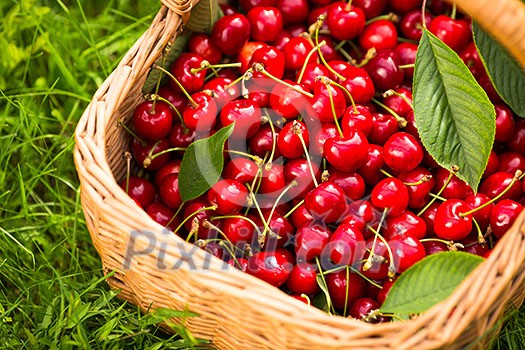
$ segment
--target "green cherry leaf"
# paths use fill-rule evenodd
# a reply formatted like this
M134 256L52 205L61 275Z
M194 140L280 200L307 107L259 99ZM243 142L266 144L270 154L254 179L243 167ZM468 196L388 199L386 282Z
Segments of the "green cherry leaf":
M507 50L492 37L480 28L478 24L473 21L473 27L474 41L491 80L496 90L500 96L518 116L525 118L525 72L520 65Z
M476 191L487 163L494 140L495 132L495 110L487 95L477 82L458 55L428 30L424 30L418 49L416 57L413 87L413 92L415 123L424 146L433 158L444 168L451 169L453 165L459 166L458 177L465 181Z
M446 299L465 278L468 274L476 268L485 259L469 253L449 251L430 255L418 262L401 274L391 288L385 301L379 310L384 313L391 313L402 316L421 313L425 311L434 305Z
M186 149L181 163L179 175L179 186L181 197L184 202L198 197L204 193L214 185L219 179L223 170L224 162L223 152L225 142L232 133L234 124L232 124L221 129L213 135L207 138L195 141Z
M217 0L200 0L191 11L189 20L186 24L186 28L194 32L201 33L210 33L216 21L223 16L222 10L221 10Z

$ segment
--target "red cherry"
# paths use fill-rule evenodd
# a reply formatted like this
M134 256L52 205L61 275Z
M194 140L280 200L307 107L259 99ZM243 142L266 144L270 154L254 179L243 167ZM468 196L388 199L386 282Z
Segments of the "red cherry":
M275 40L283 28L283 18L281 13L277 8L273 7L258 6L249 10L246 15L247 18L250 23L251 31L251 36L253 40L258 41L269 42Z
M362 297L353 301L350 307L349 314L353 318L358 320L362 320L369 316L373 311L378 310L380 306L378 302L371 298L366 297ZM370 322L375 323L380 322L375 319L371 319Z
M198 228L197 235L199 239L212 239L217 237L218 233L215 228L206 227L204 223L207 221L209 222L213 216L217 214L215 211L202 209L209 207L209 203L202 199L198 198L189 202L185 208L183 213L183 217L187 218L191 216L191 220L187 220L184 225L184 226L188 232L192 229L193 225L193 221L196 220L199 224ZM216 226L221 226L222 222L212 222ZM219 245L220 251L222 251L222 247L221 249ZM211 249L214 246L210 246Z
M493 202L483 208L479 209L472 214L474 218L479 225L482 230L485 231L489 223L489 218L491 211L494 206ZM478 193L470 195L465 198L465 202L473 209L477 208L486 203L490 201L490 197L482 193Z
M250 244L252 243L254 237L255 229L253 225L247 220L243 218L237 217L230 217L232 218L227 218L222 221L222 230L230 242L234 245L239 246L247 243ZM247 216L253 220L253 217Z
M174 209L178 209L182 205L182 201L180 193L179 188L178 174L173 173L165 176L161 182L159 190L160 196L163 202L170 207Z
M332 232L326 225L313 222L309 222L299 227L296 232L295 239L295 244L294 244L297 260L303 262L310 262L315 258L320 256L322 251L328 243L332 234Z
M474 77L479 78L486 74L485 72L485 68L479 56L479 54L475 45L474 42L470 42L461 52L459 55L462 60L472 73Z
M205 131L211 130L216 124L217 105L212 97L204 92L198 92L192 95L193 100L196 102L197 106L187 105L183 112L183 117L184 123L190 130Z
M208 199L211 204L217 205L217 212L222 215L230 215L238 213L246 204L248 192L245 186L236 180L223 179L216 182L208 192Z
M438 253L443 252L449 251L449 246L446 244L440 241L435 241L429 240L431 241L427 241L423 242L423 246L425 247L426 255L430 255Z
M187 92L191 94L198 91L203 87L206 74L206 70L202 70L196 73L191 72L191 70L200 68L203 61L203 59L200 55L193 53L186 52L180 54L171 66L170 71ZM171 87L177 92L181 91L180 87L173 80L169 80Z
M480 243L477 234L471 234L466 238L464 239L459 242L460 243L465 247L460 250L468 253L477 255L483 257L489 252L489 248L487 243Z
M231 136L239 140L241 138L245 140L253 136L259 128L261 121L261 117L262 117L260 109L253 101L244 99L230 101L225 104L219 115L222 126L228 126L235 122L234 129Z
M370 142L379 145L384 145L387 140L395 133L399 130L399 125L395 117L390 114L384 113L373 113L374 121L373 127L368 137Z
M218 19L213 27L211 34L211 38L214 45L223 53L229 55L233 55L239 53L244 45L249 39L251 30L249 21L244 15L237 13L236 14L226 15Z
M239 0L239 3L242 8L245 12L247 12L253 8L255 7L259 7L274 6L276 2L276 0Z
M320 289L317 283L316 277L317 269L315 265L307 263L302 262L295 265L292 270L286 283L286 285L291 292L297 294L301 294L312 295L318 293Z
M279 251L267 251L256 253L249 258L246 272L276 287L282 286L287 280L293 268L292 262L288 259Z
M342 1L334 1L328 9L327 18L327 24L331 34L336 40L350 40L358 36L365 26L365 14L361 9L346 2Z
M356 6L362 9L365 14L367 19L370 19L376 17L382 13L387 5L388 1L386 0L354 0L352 3Z
M285 23L288 25L304 22L307 18L309 10L309 5L307 0L276 0L275 6L282 12L284 24Z
M282 191L286 185L284 175L283 169L283 165L275 163L273 163L270 168L264 167L263 168L261 183L259 189L259 193L270 194L275 197L279 195Z
M309 108L312 110L310 117L323 123L334 122L334 112L331 106L330 93L334 104L335 118L340 119L346 109L346 101L342 90L330 84L326 84L320 81L316 81L314 84L313 95L315 96L311 99Z
M426 237L427 230L427 226L425 221L420 217L416 215L410 210L407 210L397 216L393 217L387 217L385 223L385 227L383 231L383 236L388 239L392 239L398 235L409 235L419 240Z
M461 213L465 213L471 210L470 206L462 200L456 199L449 199L440 204L435 214L434 227L435 234L440 238L448 240L459 240L463 239L469 235L472 229L472 215L460 216Z
M306 210L304 203L298 207L291 215L291 220L294 227L297 228L308 222L312 222L314 220L310 213Z
M246 272L248 264L248 260L244 258L238 258L240 257L233 258L233 257L225 262L228 264L244 272Z
M334 264L342 266L348 265L352 265L360 261L363 257L365 250L365 241L362 232L354 225L344 223L339 225L330 238L330 243L326 246L331 260Z
M509 141L512 137L514 132L515 127L514 116L513 112L506 105L500 104L495 104L496 118L496 129L495 142L505 142Z
M313 48L312 42L304 37L293 37L284 47L283 52L285 59L285 68L288 70L296 70L300 69L303 65L309 53ZM315 63L318 57L316 52L310 57L309 63Z
M304 197L306 193L314 188L314 184L311 173L310 167L307 160L303 158L298 158L287 161L284 167L284 175L285 179L288 184L294 181L298 182L296 186L289 189L287 193L287 198L299 199ZM318 167L313 164L314 170L314 174L317 180L320 181L320 172Z
M433 237L435 236L434 227L435 217L437 210L441 203L437 202L433 202L420 216L426 223L427 227L427 237Z
M296 130L300 130L303 139L306 147L308 147L309 137L308 130L304 122L298 121L294 121L286 123L283 128L280 132L277 141L277 145L281 154L287 158L291 159L296 158L302 157L305 151L301 142L299 135L296 134Z
M291 223L279 213L275 211L270 219L268 220L269 211L266 211L264 215L272 232L276 234L278 237L268 234L266 234L266 238L264 244L264 249L267 251L273 250L277 248L282 248L288 246L290 243L295 230ZM260 230L264 230L261 224L260 226Z
M163 85L158 90L157 94L162 97L169 101L177 110L181 115L188 102L188 101L185 95L179 92L174 91L169 85ZM171 107L170 105L170 109L172 109Z
M379 171L383 168L384 163L383 156L383 147L375 144L369 144L366 162L358 170L367 185L374 185L376 184L386 176Z
M266 45L254 51L250 63L250 67L253 67L257 63L261 64L268 73L278 79L283 79L285 68L285 57L283 53L275 47L268 45ZM275 85L275 81L267 77L260 72L255 71L253 74L253 83L258 85L258 86L271 88Z
M396 27L392 21L384 19L380 19L372 22L364 27L359 37L359 44L364 50L368 50L374 48L378 51L385 49L394 49L398 41L398 35Z
M365 69L353 66L346 62L338 60L329 61L329 66L346 79L342 80L335 76L333 78L345 88L352 96L356 104L366 104L372 99L375 93L375 88L372 80Z
M348 308L353 301L363 296L366 289L366 281L361 277L358 274L350 272L347 279L347 273L345 269L341 271L335 272L326 275L326 281L331 300L334 306L338 309L343 309L346 304Z
M374 247L373 251L375 257L377 257L380 259L372 259L372 265L368 270L364 271L363 268L364 263L361 266L361 273L367 277L374 280L383 280L388 277L389 259L390 259L388 250L384 242L378 239L374 245L374 238L369 238L366 242L366 253L363 261L368 258L371 251L373 247Z
M515 122L515 126L514 131L511 138L505 144L508 149L512 151L519 152L525 155L525 120L522 119Z
M316 80L317 76L329 76L330 72L328 70L324 65L315 62L311 62L306 65L302 79L301 84L306 87L309 91L313 90ZM296 76L296 80L300 79L299 78L300 72L298 72Z
M501 238L509 229L512 225L523 209L522 205L512 200L504 199L495 205L491 212L490 217L490 224L493 232L497 238Z
M240 51L237 55L236 61L240 62L241 66L240 70L243 75L248 69L252 67L251 62L252 57L254 52L260 48L267 46L267 44L263 42L257 41L250 41L243 45Z
M366 185L362 177L359 173L355 172L345 172L335 171L331 173L329 179L339 186L344 190L346 197L350 200L355 201L360 199L364 196L366 189Z
M211 64L218 64L222 58L222 54L220 50L214 46L209 35L202 33L193 33L188 41L188 51L196 54L200 56Z
M450 199L454 198L458 199L462 199L466 198L468 185L463 181L459 179L456 175L452 175L450 182L446 185L445 189L441 192L440 196L444 198ZM442 188L445 184L450 175L450 171L446 169L440 167L434 170L433 176L435 180L434 190L433 188L434 193L438 193Z
M282 30L282 31L278 33L277 37L270 44L280 50L283 51L287 43L292 39L292 35L286 30Z
M147 140L158 140L167 136L172 126L173 116L169 105L161 101L152 102L153 101L145 101L137 106L134 111L132 119L132 124L138 136Z
M153 202L146 207L146 211L149 216L156 222L165 227L169 224L168 228L171 230L175 230L180 223L180 221L178 218L172 219L175 215L175 211L170 208L162 203L158 202Z
M333 60L342 60L343 56L339 53L339 50L335 47L337 47L337 43L333 40L331 36L327 35L319 35L318 41L320 42L324 41L325 43L320 49L321 52L326 61L329 62Z
M332 223L339 220L346 209L346 200L344 191L341 187L330 181L328 181L321 184L316 188L306 194L305 199L305 206L309 213L316 219L322 220L327 223Z
M134 158L137 163L144 167L146 165L146 169L151 171L160 169L162 167L168 162L170 158L170 154L166 153L159 155L158 154L169 149L171 144L165 139L157 141L150 141L145 144L143 144L139 141L135 139L132 139L131 144L132 153ZM149 164L145 164L145 160L149 157ZM150 158L154 156L154 159Z
M415 63L416 56L418 45L408 42L401 42L396 46L395 51L399 57L399 65L410 65ZM403 68L404 78L408 83L412 84L412 80L414 72L414 67L407 67Z
M371 78L376 89L380 91L385 91L390 89L394 89L400 86L404 78L404 74L403 70L399 68L400 60L398 53L390 48L379 50L374 58L373 58L366 64L365 69ZM377 23L375 21L371 24ZM395 47L395 43L393 47Z
M252 159L242 157L237 158L233 158L225 165L222 176L226 179L236 180L241 183L251 183L257 175L259 168Z
M343 133L348 132L349 129L354 128L360 130L367 138L370 133L373 127L374 119L368 107L361 105L356 105L356 109L352 106L348 106L345 112L341 121L341 126Z
M119 184L122 189L143 208L147 207L154 199L156 194L155 187L147 180L141 177L135 176L130 176L128 180L124 179Z
M364 200L358 200L348 204L348 209L341 223L347 224L353 226L361 231L366 238L372 234L371 231L367 230L367 225L373 226L377 224L381 215L381 214L377 209L373 207L370 201Z
M505 190L511 183L515 175L504 172L495 172L482 181L480 186L479 191L487 195L491 198L493 198L497 196ZM511 199L516 201L520 200L520 199L523 194L522 189L519 182L515 182L511 187L499 200L506 199Z
M332 138L338 135L337 129L334 123L324 123L319 127L315 128L312 133L313 137L312 135L310 142L311 143L310 152L316 155L324 155L324 145L327 139Z
M289 87L282 84L275 84L271 92L269 102L272 109L283 117L287 119L295 118L305 110L305 106L308 102L303 94ZM292 81L286 79L283 81L304 91L308 90L305 86L295 83Z
M423 148L415 137L405 132L398 132L391 136L383 146L383 157L386 164L393 170L401 172L405 172L413 170L420 164L423 159Z
M416 238L409 234L401 235L397 234L387 242L393 253L394 264L398 274L403 272L426 256L426 252L422 243Z
M501 171L506 172L511 174L515 174L517 170L525 172L525 155L517 152L504 152L499 154L498 159L498 164L497 171Z
M498 171L499 163L499 159L498 155L493 151L495 150L491 150L487 164L487 165L484 172L481 178L485 178L497 171Z
M421 38L422 34L423 26L423 18L422 13L420 9L413 9L405 14L401 20L399 25L401 33L408 39L417 41ZM425 14L425 23L428 24L433 20L433 16L427 12Z
M407 186L400 180L396 178L387 178L382 180L376 185L374 187L371 194L371 203L377 208L381 210L388 209L388 216L396 216L402 213L407 208L409 200L409 196Z
M196 135L195 131L185 127L185 126L180 123L177 123L173 125L168 136L168 140L172 147L176 147L187 148L194 140Z
M435 35L453 50L459 53L467 44L471 38L471 33L469 25L466 21L453 19L445 15L439 15L433 19L430 23L427 23L429 31Z
M344 136L337 136L326 141L324 145L324 155L327 161L338 170L346 172L353 172L366 163L368 155L368 143L367 139L363 133L356 129L348 129Z
M262 158L271 152L273 148L274 138L274 134L272 128L267 124L263 124L259 129L248 141L249 148L251 154L256 155ZM277 147L275 147L275 152L274 159L280 157L280 153ZM279 131L274 128L275 132L275 139L278 139Z
M386 280L383 284L382 288L379 292L376 298L376 299L380 305L382 305L386 299L391 288L396 280L396 279L392 280Z
M426 168L418 167L411 171L398 174L398 178L402 181L409 184L407 187L409 194L409 208L419 209L424 207L428 202L430 197L428 196L434 187L435 181L430 172ZM428 179L428 181L422 179L424 178Z
M225 78L217 77L219 78L214 78L205 83L203 90L209 90L213 92L213 97L217 105L217 108L220 109L228 102L240 96L240 91L239 84L229 85L234 81L229 78Z
M178 174L180 170L180 168L181 160L172 160L163 165L161 168L156 171L155 176L155 184L158 188L164 178L164 177L170 174Z
M395 93L383 99L383 103L401 117L405 118L409 113L413 112L412 103L412 92L408 89L404 87L400 87L392 91L396 92ZM403 97L399 96L402 95Z

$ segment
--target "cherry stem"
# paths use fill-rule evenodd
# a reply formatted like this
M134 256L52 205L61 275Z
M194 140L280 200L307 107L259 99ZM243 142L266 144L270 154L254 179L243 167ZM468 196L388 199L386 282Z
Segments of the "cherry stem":
M323 284L322 289L327 290L328 290L326 280L324 276L322 268L318 257L315 257L316 264L318 269L320 278ZM329 293L325 293L325 296L327 300L327 305L330 311L328 313L330 314L335 313L335 309L332 303ZM317 281L318 283L319 285L319 281Z
M273 122L270 116L269 115L267 110L265 110L266 116L267 119L270 126L271 131L272 135L272 149L268 160L266 164L266 167L270 166L270 168L272 163L275 155L276 147L276 143L277 135L275 131L275 126L274 128Z
M353 41L350 40L345 43L348 43L359 57L363 56L363 53L360 47L353 42Z
M328 80L322 80L322 81L325 85L327 88L329 98L330 102L330 105L332 112L335 124L338 131L340 137L343 138L344 136L341 128L338 121L336 112L335 108L335 104L334 102L330 84Z
M454 2L452 2L452 7L450 15L451 20L452 19L456 19L456 14L457 10L456 7L456 3Z
M400 93L392 89L391 89L384 92L383 95L384 98L389 97L394 95L399 97L405 101L410 107L413 111L413 105L409 98L403 94Z
M384 104L375 98L372 98L372 101L379 106L395 117L397 121L400 128L402 128L406 127L407 123L408 123L407 120L401 117L394 111L389 107Z
M346 317L347 310L348 304L349 286L349 275L350 273L349 266L346 266L345 270L346 270L346 276L345 301L343 311L343 317Z
M372 18L365 22L365 26L370 24L379 20L387 20L391 21L395 23L398 23L400 20L399 16L396 14L391 12L385 15L383 15Z
M215 220L233 218L242 219L247 221L248 222L254 227L258 234L259 237L260 235L261 237L262 233L256 223L252 220L246 216L238 215L228 215L226 216L215 216L210 218L210 220Z
M350 11L352 8L352 0L349 0L347 3L346 8L345 6L345 11Z
M410 182L405 182L403 183L407 186L417 186L430 181L432 179L432 175L423 175L418 181L409 183Z
M238 260L234 251L231 247L238 249L237 247L236 247L228 240L231 246L228 245L225 241L221 240L218 244L226 250L231 256L235 263L238 267L239 269L242 268L242 267ZM217 227L216 229L220 231Z
M198 232L200 224L196 216L192 220L191 228L189 233L186 239L186 242L189 242L195 235L195 243L199 242L198 241ZM173 232L176 233L176 231Z
M237 68L241 67L241 63L240 62L232 63L228 63L211 65L207 60L203 60L201 63L199 68L191 68L190 71L192 74L196 74L202 71L202 70L211 69L216 73L215 69L229 68L233 68L233 67Z
M358 112L356 104L354 99L349 90L340 84L330 79L329 78L329 83L332 85L339 87L349 98L355 114L359 113Z
M459 171L459 167L455 165L453 165L448 177L444 184L435 196L430 196L433 197L427 204L417 215L417 216L421 216L435 201L441 194L443 192L450 182L455 174Z
M187 91L173 74L164 68L155 64L153 66L154 69L158 69L159 70L170 77L170 79L176 83L179 88L184 94L187 98L190 103L193 107L198 107L198 105Z
M259 238L258 238L261 248L263 247L264 243L265 234L268 232L272 232L266 220L265 219L261 209L257 201L255 194L252 190L252 187L248 184L246 184L250 192L251 197L254 204L257 210L263 224L264 228L263 232ZM273 234L277 236L275 233ZM263 242L263 244L260 243Z
M320 15L317 20L315 30L315 42L320 60L327 69L339 79L343 81L347 79L344 77L333 69L326 61L321 51L319 44L319 31L326 17L325 15Z
M177 233L187 221L199 213L204 211L211 210L216 210L217 208L217 206L216 205L212 205L212 206L201 208L196 211L192 213L182 220L182 221L178 226L178 227L172 232ZM187 243L189 240L189 236L187 240L186 238Z
M302 89L288 83L278 78L277 78L267 71L261 63L255 63L253 67L254 70L261 73L267 77L273 80L286 86L291 89L304 95L310 98L311 98L315 97L311 93L307 92Z
M318 187L318 183L314 172L311 160L306 144L302 135L302 131L300 127L300 125L296 120L295 122L294 120L292 129L294 134L297 135L300 140L302 146L305 153L306 158L312 179L314 183L315 187Z
M384 243L389 255L389 260L388 277L391 279L395 278L396 268L394 264L393 254L391 249L384 237L377 231L373 228L369 226L368 225L368 229L370 229L374 234L375 235L374 242L371 253L370 252L369 258L365 264L369 262L369 259L371 264L371 259L370 257L375 253L373 253L375 249L376 238L378 238ZM383 214L380 224L381 224L384 219L385 215ZM386 213L388 209L386 207L384 213Z
M154 104L157 100L159 100L167 104L173 109L186 132L187 128L185 124L182 116L178 109L167 99L157 94L148 94L143 97L148 100L153 101Z
M375 48L373 47L368 50L363 58L360 62L360 63L356 65L359 69L360 68L364 66L372 59L376 56L377 52Z
M161 141L158 141L151 149L148 154L148 156L144 159L143 164L144 168L147 168L155 158L164 154L172 152L181 151L183 152L187 150L187 148L179 147L170 148L159 152L154 154L153 153L153 152L156 147Z
M310 50L310 51L306 57L300 72L299 76L297 80L297 83L300 83L302 80L303 76L305 72L306 67L312 55L321 47L326 44L326 41L324 39L323 41Z
M463 213L459 213L459 217L464 217L472 214L479 210L480 210L494 202L498 200L508 192L514 184L522 179L525 175L521 170L517 170L512 180L509 184L503 191L493 198L485 203L469 211Z
M132 156L130 152L129 151L125 151L124 154L124 156L126 160L126 173L125 190L126 194L129 194L129 184L131 172L131 162Z
M185 203L184 201L179 207L171 218L166 225L167 228L173 221L175 219L182 209Z
M381 168L382 169L379 169L380 172L386 176L391 178L394 177L393 175L389 173L385 170Z
M243 75L239 77L230 83L224 86L225 91L226 90L229 89L235 85L239 82L244 79L245 74L243 74Z
M155 90L155 94L158 94L158 90L160 89L160 85L162 78L162 72L160 72L159 77L156 83ZM156 100L153 100L152 106L150 112L152 113L150 114L155 114ZM166 56L163 51L163 56L162 60L161 65L164 66L166 61ZM167 47L172 45L170 45L168 43Z
M346 50L341 47L342 48L337 49L337 51L341 53L347 60L349 62L354 66L358 65L357 64L356 61Z
M269 230L269 224L277 206L279 202L287 191L294 187L298 185L298 181L294 180L288 185L287 185L279 195L273 204L272 208L268 217L267 225L266 225L262 235L264 241L267 231L266 230L267 227Z
M286 219L289 217L289 216L303 204L304 204L304 199L303 199L299 202L282 217Z
M262 181L262 167L263 166L259 165L258 166L257 172L251 184L247 183L246 184L247 187L253 189L251 190L252 192L254 187L256 188L255 193L257 193L259 189L260 185ZM244 215L247 216L250 209L251 205L247 205L245 211Z
M442 201L446 201L447 199L438 195L433 193L429 193L429 196L439 200Z
M416 64L413 63L409 64L399 65L398 67L402 69L408 69L413 68L416 66L414 65Z
M422 25L426 30L426 12L427 0L423 0L421 10Z
M311 301L309 296L303 293L300 296L301 298L306 299L308 307L309 306L311 306Z
M479 245L480 244L485 244L486 242L486 241L484 237L480 227L476 219L474 218L472 218L472 220L475 225L477 230L477 236Z
M229 153L238 155L246 157L251 159L259 166L264 163L263 162L263 161L259 156L250 154L248 153L235 150L233 150L227 149L229 150L224 150Z
M121 120L123 119L118 119L118 124L130 135L137 140L143 145L144 145L148 144L142 139L133 131Z
M454 241L450 240L445 240L437 238L424 238L419 240L422 243L426 242L430 242L435 241L433 242L438 242L446 244L449 250L453 251L457 251L459 249L457 248L462 249L464 248L464 245L460 243L455 243Z
M248 98L249 96L249 91L246 87L246 81L252 79L253 75L253 70L254 69L250 68L243 74L241 81L241 94L244 98Z
M413 40L405 38L399 37L398 40L398 42L404 42L414 44L418 45L418 41Z

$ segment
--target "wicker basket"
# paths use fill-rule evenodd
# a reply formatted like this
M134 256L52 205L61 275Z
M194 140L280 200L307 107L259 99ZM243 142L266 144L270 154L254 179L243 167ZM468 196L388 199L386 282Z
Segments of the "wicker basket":
M221 349L409 349L462 348L475 342L477 347L483 349L500 328L502 315L512 306L520 307L525 295L525 211L495 248L491 256L470 275L449 298L414 320L374 325L340 317L334 317L294 299L266 283L235 269L225 269L222 261L168 233L141 211L116 183L125 175L126 164L122 155L128 144L126 133L117 123L118 118L127 119L141 99L141 88L152 65L160 56L167 43L173 40L181 26L188 18L190 9L198 0L163 0L163 5L150 27L125 56L116 69L97 91L79 123L76 132L75 160L81 184L81 200L88 227L106 273L117 271L108 280L111 287L121 289L120 296L145 309L164 307L179 310L187 308L201 316L187 319L186 325L195 336L212 340L213 345ZM525 67L525 6L520 0L478 1L456 1L468 13L511 49L514 55ZM131 262L127 261L126 252L130 244L138 253Z

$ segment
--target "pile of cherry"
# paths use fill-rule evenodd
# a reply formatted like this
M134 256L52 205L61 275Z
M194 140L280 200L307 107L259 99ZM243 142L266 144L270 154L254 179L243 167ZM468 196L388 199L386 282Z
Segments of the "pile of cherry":
M440 168L420 143L414 120L411 90L417 42L422 35L422 0L356 0L349 2L325 0L241 0L238 8L221 4L224 15L216 23L211 34L192 34L186 49L164 73L167 79L135 109L128 131L132 133L131 154L141 170L123 180L120 185L157 222L232 265L267 282L310 304L322 293L320 286L327 288L332 309L339 314L378 323L390 318L375 313L398 275L428 254L457 249L486 257L523 208L525 185L520 177L525 168L525 120L518 120L495 92L473 45L470 20L441 1L431 1L425 13L426 27L459 54L497 108L495 144L477 194L454 174L458 170ZM183 204L179 190L179 170L184 151L194 140L206 138L234 122L233 131L225 145L222 177L204 195Z

